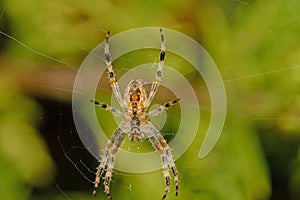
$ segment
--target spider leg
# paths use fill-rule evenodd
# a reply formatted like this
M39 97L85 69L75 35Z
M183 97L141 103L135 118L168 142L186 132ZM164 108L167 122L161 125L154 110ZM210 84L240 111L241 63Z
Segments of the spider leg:
M179 185L178 187L179 181L178 174L172 155L171 150L169 146L166 141L156 128L149 122L147 126L146 126L144 130L146 135L156 150L160 153L162 162L163 173L165 178L166 184L165 193L162 198L162 200L164 200L169 192L170 188L170 176L169 167L170 167L174 176L176 191L175 195L178 196Z
M161 105L155 109L149 112L149 116L156 116L160 114L164 111L168 109L169 107L174 105L178 103L181 100L178 98Z
M93 197L94 196L96 196L96 191L99 185L101 176L103 174L108 158L111 153L113 148L114 148L114 144L119 142L120 134L121 136L123 132L122 127L123 125L124 127L124 123L121 123L117 129L115 130L113 134L108 141L106 146L103 151L99 166L97 168L96 177L94 183Z
M147 108L150 104L154 98L154 97L157 92L158 88L160 85L162 77L162 73L164 64L166 51L164 35L162 29L160 29L161 43L161 49L159 58L160 60L158 64L158 68L156 73L156 77L153 83L152 84L149 94L149 95L145 103L145 107Z
M130 120L130 118L127 118L129 117L120 111L112 107L107 104L93 100L89 100L93 103L97 106L98 106L105 109L106 110L110 112L114 115L118 117L120 117L124 119L125 120Z
M118 103L124 108L126 108L126 106L122 97L118 83L115 77L115 75L112 64L110 52L110 46L108 40L109 40L109 36L110 32L108 31L106 35L105 43L105 47L104 51L105 61L108 72L108 77L114 94L117 99Z
M175 195L178 196L179 190L179 183L178 172L175 164L174 161L171 150L169 146L170 145L166 145L165 149L169 164L170 167L172 171L174 178L176 192Z
M110 192L110 187L109 189L111 179L112 177L112 173L114 164L115 156L117 152L122 144L125 136L126 134L125 132L121 132L123 133L117 139L113 145L111 149L110 157L109 157L107 165L107 168L104 180L105 192L109 200L113 200L112 199Z

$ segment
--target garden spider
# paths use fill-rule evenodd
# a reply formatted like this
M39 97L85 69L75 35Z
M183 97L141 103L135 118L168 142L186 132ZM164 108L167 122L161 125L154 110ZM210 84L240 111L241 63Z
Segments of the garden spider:
M91 100L94 104L107 110L116 116L121 117L123 120L118 126L108 141L106 146L103 151L99 166L97 168L96 176L94 186L93 195L96 196L96 191L100 182L101 175L106 171L104 181L105 192L109 200L112 199L109 186L111 180L115 157L116 154L123 142L125 135L128 134L130 141L136 141L140 142L146 137L160 154L161 156L163 172L165 178L166 184L165 192L162 198L164 200L166 197L170 189L170 176L169 167L174 175L174 179L176 186L176 196L178 196L178 174L172 155L171 150L166 141L160 133L158 129L154 127L148 119L149 116L156 116L166 110L171 106L177 103L181 99L176 99L166 103L151 111L147 114L145 112L154 98L155 94L156 94L162 78L162 74L165 57L165 42L162 29L160 29L161 45L161 50L159 58L158 69L156 73L156 78L152 84L148 97L144 86L143 81L139 79L134 79L129 82L126 89L125 88L124 99L121 94L119 86L114 73L110 54L109 37L110 32L108 30L105 41L105 48L104 52L105 56L105 61L108 72L108 77L114 94L118 102L124 110L124 113L106 104L97 101Z

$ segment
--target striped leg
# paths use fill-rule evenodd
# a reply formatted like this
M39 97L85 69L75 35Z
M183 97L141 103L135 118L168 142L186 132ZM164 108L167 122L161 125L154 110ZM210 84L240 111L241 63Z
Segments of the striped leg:
M174 178L175 185L176 191L175 195L178 196L179 190L179 183L178 172L175 164L174 161L171 151L170 147L167 144L165 148L165 149L168 160L168 163L172 171Z
M161 157L163 173L165 178L166 183L165 192L162 198L162 200L164 200L169 192L170 188L170 183L171 185L170 178L171 180L170 176L168 164L168 158L166 154L165 150L161 143L156 137L153 136L148 138L149 140L159 153L160 153Z
M112 64L110 52L110 46L108 40L109 40L109 36L110 32L108 31L106 35L105 44L104 55L105 53L105 62L107 67L108 73L108 77L114 94L117 99L118 103L124 108L126 108L126 104L125 104L121 94L119 86L117 81L116 80L115 75Z
M108 160L106 173L105 175L104 182L105 192L109 200L113 200L112 199L110 192L110 184L112 176L112 173L114 165L115 156L117 152L122 144L125 136L126 134L124 131L117 139L113 145L111 149L111 151L110 156Z
M162 200L164 200L169 192L170 190L170 179L169 166L173 172L176 190L176 191L175 195L178 196L178 192L179 188L178 184L179 180L178 178L178 174L174 161L172 157L171 151L166 141L156 128L150 123L147 126L145 134L147 135L149 140L158 152L160 153L162 162L163 173L165 178L166 184L165 193L162 198Z
M91 100L89 101L95 104L95 105L105 109L106 110L110 112L114 115L120 117L121 117L125 120L128 119L126 120L130 120L130 117L128 118L129 117L120 111L112 107L107 104L93 100Z
M152 84L151 89L149 93L149 95L145 104L146 109L150 104L154 98L156 93L157 93L158 88L160 85L162 77L162 73L164 64L166 51L164 35L162 29L160 29L161 41L161 50L159 59L160 59L159 63L158 64L158 69L157 69L155 81Z
M173 100L169 102L168 102L163 105L161 105L155 109L149 112L149 116L156 116L160 114L164 111L168 109L171 106L176 104L181 100L178 98Z
M123 124L119 124L121 125L116 129L111 137L108 141L106 146L103 151L100 163L97 169L96 176L94 184L93 196L96 196L96 191L98 187L100 182L101 176L103 173L104 172L107 161L110 154L110 153L114 147L113 146L116 141L120 141L118 139L118 137L119 139L122 132L123 134L122 129Z

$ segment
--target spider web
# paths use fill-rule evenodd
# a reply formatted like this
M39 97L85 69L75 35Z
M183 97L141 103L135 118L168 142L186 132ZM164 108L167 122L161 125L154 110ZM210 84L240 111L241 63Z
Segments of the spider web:
M92 190L95 170L98 164L97 160L92 156L88 152L79 139L73 124L72 115L73 110L68 103L59 100L55 101L46 99L40 96L33 97L44 107L48 107L46 112L39 117L43 124L48 121L46 125L42 125L40 129L47 143L50 148L50 152L57 166L57 174L50 177L52 181L55 189L51 188L44 191L37 188L34 194L38 197L43 195L43 192L56 194L57 191L61 196L56 199L77 199L82 197L76 191L84 191L86 199L92 199ZM271 81L273 77L283 74L283 76L290 76L291 73L300 69L300 64L296 62L287 66L278 61L278 65L272 66L264 66L264 69L257 72L253 71L247 71L227 72L225 67L222 68L222 73L227 92L233 92L236 85L244 82L267 78ZM298 50L299 46L291 31L286 28L291 24L298 24L299 15L295 14L293 7L290 7L291 17L281 22L272 28L265 27L264 34L270 35L270 40L272 40L275 57L282 52L278 49L281 42L274 35L276 30L285 30L289 36L286 42ZM30 44L20 41L17 36L4 31L0 30L1 35L17 43L29 53L38 55L51 61L61 65L76 72L77 68L66 62L55 58L31 47ZM295 121L299 121L299 116L284 116L278 115L270 116L260 112L253 114L252 121L260 121L268 123L274 120ZM258 11L253 8L249 2L245 1L236 0L237 6L245 7L245 11L251 13L257 18L264 22ZM41 87L47 90L55 90L62 93L68 93L77 92L69 89L51 85L37 85L37 87ZM147 57L155 63L156 53L148 52L138 52L140 57ZM195 79L199 78L194 69L184 71L183 75L191 79ZM119 62L126 60L130 66L138 55L132 55L128 54L121 58ZM128 174L120 172L115 172L113 183L122 177L133 176ZM115 68L115 73L120 76L129 69L123 66ZM208 101L200 104L200 110L207 110L209 116L210 103ZM172 66L185 61L180 57L169 62L168 65ZM130 184L123 187L124 191L131 192L134 190L134 186ZM205 91L207 87L201 79L199 83L201 92ZM137 150L141 147L140 144L133 144L132 148ZM99 198L105 199L100 188L98 192ZM297 96L291 91L288 95L290 99ZM4 7L0 15L0 21L5 12L6 8ZM101 89L110 93L109 86ZM77 46L83 51L89 51L79 45ZM228 18L235 17L228 12ZM165 132L166 135L170 134L172 139L172 133ZM179 168L186 168L189 166L179 166ZM180 25L174 28L180 29ZM242 113L238 118L243 117ZM76 41L72 41L72 44L76 43ZM286 85L287 89L291 85ZM229 107L234 107L234 105L229 105ZM257 41L254 37L253 42Z

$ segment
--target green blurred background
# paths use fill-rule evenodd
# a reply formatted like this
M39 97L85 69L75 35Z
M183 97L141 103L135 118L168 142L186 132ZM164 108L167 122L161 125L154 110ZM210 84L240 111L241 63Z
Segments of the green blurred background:
M94 0L62 1L0 0L0 187L0 198L9 200L46 199L62 200L92 199L92 183L94 176L90 169L96 169L97 161L86 151L78 138L72 119L71 99L73 82L78 68L90 50L103 41L106 29L115 34L132 28L151 26L165 27L184 33L201 43L217 64L222 75L227 92L228 108L227 118L221 138L212 152L205 159L199 159L198 154L210 115L210 106L209 95L205 88L198 94L201 113L202 114L199 135L185 154L176 161L180 175L180 195L174 198L174 188L166 199L244 200L281 199L300 199L300 126L299 121L300 99L300 3L296 0L251 1L247 0L199 0L148 1L142 0L115 1ZM160 199L164 189L164 182L161 171L143 174L130 174L116 171L111 186L114 200L136 199ZM133 66L135 58L142 62L148 58L146 53L137 53L129 58L133 61L116 60L116 73L121 74L128 70L125 66ZM204 84L196 73L185 73L195 88ZM101 187L95 199L106 199ZM158 96L157 102L163 103L165 99ZM172 56L165 62L172 66Z

